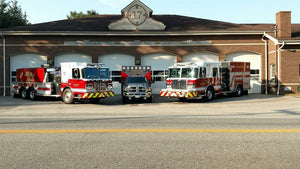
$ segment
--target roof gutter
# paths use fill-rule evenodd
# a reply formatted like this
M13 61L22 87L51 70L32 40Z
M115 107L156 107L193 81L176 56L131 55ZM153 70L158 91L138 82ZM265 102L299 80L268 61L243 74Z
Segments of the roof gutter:
M268 44L267 40L263 39L266 37L266 33L265 31L264 35L263 35L261 40L264 41L265 45L265 93L267 96L268 92Z
M3 40L2 47L3 45L3 96L6 96L6 50L5 52L6 46L6 40L3 34L3 32L1 32L1 36Z
M38 36L42 36L46 35L51 36L182 36L203 35L260 35L264 34L264 31L205 31L197 32L192 31L188 32L178 31L171 32L173 31L142 31L144 32L137 31L133 32L115 31L97 31L99 32L93 31L7 31L3 32L4 35L33 36L33 35Z
M285 41L283 41L281 46L279 48L277 52L278 54L278 81L277 79L278 82L277 95L281 94L280 93L280 83L281 77L280 72L281 74L280 65L281 65L280 62L280 55L281 57L280 51L285 45Z
M276 44L274 45L283 45L281 44L290 45L300 45L300 40L279 40L270 35L266 34L265 33L265 37L266 37L271 40Z

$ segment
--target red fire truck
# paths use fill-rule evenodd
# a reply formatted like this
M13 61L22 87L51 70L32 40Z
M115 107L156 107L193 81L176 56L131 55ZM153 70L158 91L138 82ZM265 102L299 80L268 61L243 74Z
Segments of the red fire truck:
M210 101L214 99L217 94L229 94L233 93L237 96L241 96L243 93L248 94L248 90L250 87L250 62L226 62L211 62L189 63L178 63L170 67L169 68L169 77L167 80L167 88L160 91L160 96L169 97L176 97L183 100L190 98L203 98Z
M109 69L106 65L102 64L90 64L78 62L68 62L64 63L61 63L61 67L57 68L48 68L44 67L40 68L29 68L17 69L17 81L13 85L13 93L15 98L20 96L25 99L35 100L37 96L52 97L61 97L64 102L68 104L74 103L75 100L88 99L93 101L97 101L102 98L111 97L115 95L112 91L112 82Z

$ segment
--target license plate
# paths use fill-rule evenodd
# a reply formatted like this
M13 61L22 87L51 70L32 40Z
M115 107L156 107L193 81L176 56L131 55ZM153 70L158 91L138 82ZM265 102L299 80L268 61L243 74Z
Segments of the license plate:
M136 95L135 98L140 98L140 96L138 95Z

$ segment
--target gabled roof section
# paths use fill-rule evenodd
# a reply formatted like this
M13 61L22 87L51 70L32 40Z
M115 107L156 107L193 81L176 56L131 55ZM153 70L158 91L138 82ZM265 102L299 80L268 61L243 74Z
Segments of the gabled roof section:
M142 2L139 0L135 0L132 2L123 9L121 11L123 16L125 12L129 10L132 6L137 4L141 6L146 10L150 12L151 16L153 12L154 11Z
M166 27L165 30L157 31L121 31L123 35L129 34L146 32L156 34L154 33L160 32L161 34L165 34L175 32L178 34L184 34L192 32L197 33L206 32L204 33L227 32L230 34L232 32L237 32L241 34L249 32L259 32L263 35L263 32L272 32L271 26L274 24L237 24L231 23L212 20L190 17L178 15L153 15L152 18L157 21L164 23ZM9 32L43 32L46 34L50 32L80 32L84 33L88 32L109 33L115 32L108 29L108 25L114 22L119 21L123 17L120 15L98 15L94 16L80 18L68 20L62 20L31 25L18 27L8 28L1 30L0 31Z
M152 18L152 15L153 11L143 3L139 0L135 0L131 3L121 11L122 15L122 19L119 20L111 23L108 26L109 30L118 31L128 31L133 30L131 31L137 30L141 31L150 30L150 31L165 30L166 26L165 27L164 23L158 21Z

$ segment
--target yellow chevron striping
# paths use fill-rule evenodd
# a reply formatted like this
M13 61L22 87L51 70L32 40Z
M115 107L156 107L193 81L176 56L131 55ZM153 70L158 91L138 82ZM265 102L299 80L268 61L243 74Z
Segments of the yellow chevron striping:
M92 92L88 98L93 98L91 97L95 94L93 93Z
M88 97L89 94L87 93L85 93L82 98L84 98Z
M95 96L94 94L93 98L97 98L99 94L100 93L95 93Z

